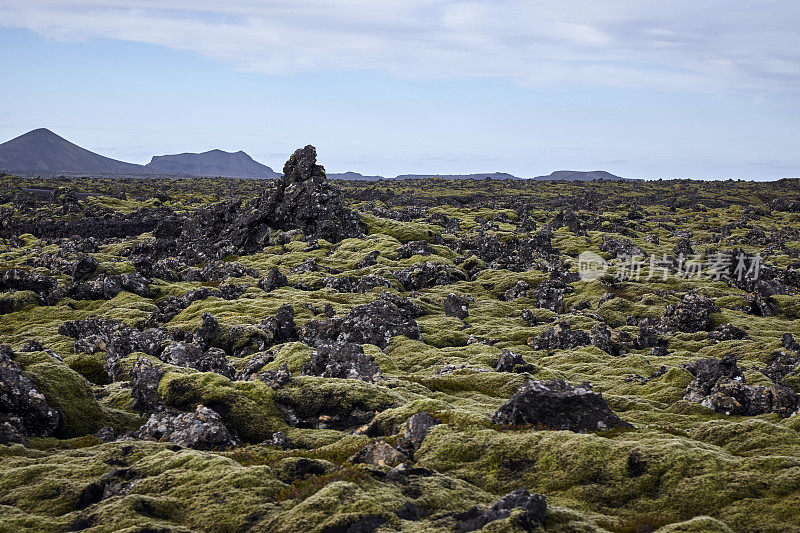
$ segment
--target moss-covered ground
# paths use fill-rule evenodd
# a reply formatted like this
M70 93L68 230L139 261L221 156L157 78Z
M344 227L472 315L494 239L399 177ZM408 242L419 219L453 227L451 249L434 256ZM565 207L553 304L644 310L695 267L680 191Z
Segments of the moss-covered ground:
M290 303L300 328L329 303L339 316L379 297L380 287L365 293L340 293L322 286L326 275L375 275L389 279L391 292L411 298L425 313L417 319L423 340L394 337L386 349L364 345L383 373L377 383L299 375L312 349L297 340L274 346L270 371L285 363L294 376L290 384L276 390L261 381L236 382L219 375L159 364L165 371L157 392L167 406L187 410L200 403L217 409L245 444L230 450L197 451L162 442L134 441L102 442L91 436L105 425L121 433L142 425L126 382L109 382L102 354L73 353L73 340L58 333L63 322L96 315L139 327L164 299L209 285L203 282L151 280L152 299L124 292L109 300L77 300L64 296L52 305L43 305L31 291L3 292L10 312L0 315L0 343L15 348L17 364L62 416L55 436L0 447L0 531L343 531L364 517L379 517L378 531L451 531L457 524L452 514L495 501L517 487L545 495L549 505L544 530L570 532L771 532L800 531L800 416L728 416L682 399L692 376L683 366L700 358L736 356L749 384L771 384L762 371L781 350L784 333L800 336L800 295L773 296L774 316L755 316L746 309L748 293L719 280L651 277L570 282L562 314L538 307L532 292L508 302L503 295L521 279L534 288L551 274L536 267L514 272L465 255L458 243L484 235L506 240L532 237L564 207L572 207L587 231L556 228L551 241L570 271L576 271L578 253L588 250L609 258L601 248L603 237L625 238L657 258L670 253L688 234L695 250L738 249L762 255L774 268L794 270L800 262L800 214L778 206L800 199L800 185L792 180L775 183L661 181L652 183L456 182L433 180L340 184L351 208L358 210L368 232L364 237L310 247L301 237L234 260L260 274L222 281L248 286L234 301L212 297L192 303L166 325L188 331L201 325L204 312L214 316L244 344L248 328ZM178 214L221 200L250 198L262 185L257 180L28 180L0 176L0 207L12 216L76 220L88 211L116 216L167 208ZM668 355L655 356L645 347L614 356L593 346L535 351L527 344L560 320L585 331L604 320L615 339L638 333L628 318L657 318L692 289L714 299L713 325L730 323L747 331L747 339L714 342L705 331L670 334ZM527 380L555 378L589 383L634 430L586 433L492 426L491 415ZM351 463L350 458L373 440L364 428L343 430L294 427L287 422L281 406L291 404L299 417L355 407L375 414L371 427L393 443L409 416L425 410L441 420L413 457L417 473L397 482L386 478L388 468ZM37 259L58 252L59 243L21 234L0 241L0 271L21 267L54 276L64 288L70 273L37 266ZM393 273L426 260L460 269L466 280L407 292ZM151 234L106 240L94 255L104 274L133 272L124 250ZM86 487L123 468L133 482L124 493L85 503ZM493 371L504 348L520 354L532 367L524 374ZM472 296L467 319L445 316L442 301L451 293ZM289 285L266 293L256 283L273 267L289 275ZM396 249L410 241L428 241L433 254L400 259ZM59 207L68 191L94 193L72 210ZM25 201L30 189L54 189L53 201ZM277 430L285 432L293 446L283 450L266 443ZM62 362L43 352L19 352L32 339L60 355ZM517 523L509 519L492 522L485 531L514 531ZM290 273L309 258L316 260L319 271ZM800 393L800 372L793 370L784 381ZM444 217L460 222L454 233L436 222ZM415 518L398 511L412 504L422 511ZM359 267L361 260L377 251L375 264ZM296 473L313 462L315 473L304 477ZM250 356L228 359L239 370ZM527 308L539 321L533 325L522 316ZM753 240L753 229L764 230L764 241ZM446 365L458 366L451 374L436 372Z

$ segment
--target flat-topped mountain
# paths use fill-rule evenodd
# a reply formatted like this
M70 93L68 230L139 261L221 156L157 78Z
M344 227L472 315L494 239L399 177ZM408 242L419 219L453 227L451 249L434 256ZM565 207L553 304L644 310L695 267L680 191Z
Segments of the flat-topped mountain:
M29 175L37 174L50 175L61 173L104 173L115 174L126 173L133 174L142 172L145 167L106 157L77 146L49 130L44 128L33 130L0 145L0 170L8 172Z
M437 174L410 174L400 175L395 178L400 180L405 179L419 179L430 178L432 177L452 180L459 179L471 179L476 180L487 179L496 179L500 180L511 179L522 179L507 173L497 172L491 173L458 174L447 175Z
M590 171L579 171L562 170L553 172L549 175L545 176L540 176L533 178L537 180L568 181L592 181L601 179L606 180L626 180L631 178L623 178L602 170Z
M350 171L342 173L327 173L327 179L344 180L351 180L374 181L385 179L381 176L377 175L364 175L357 172Z
M239 177L252 178L277 178L281 175L269 167L256 161L243 151L233 152L227 152L217 149L201 153L186 153L170 155L153 156L152 161L143 167L149 173L165 173L186 174L202 176Z

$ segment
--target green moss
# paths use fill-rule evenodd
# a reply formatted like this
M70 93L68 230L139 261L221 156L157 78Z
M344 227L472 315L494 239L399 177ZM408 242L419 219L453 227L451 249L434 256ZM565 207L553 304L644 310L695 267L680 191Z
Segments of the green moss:
M104 368L105 356L101 353L90 354L86 353L80 353L68 356L64 359L68 366L80 374L85 378L92 383L103 385L109 383L109 377Z
M442 238L440 228L433 225L415 222L401 222L383 218L364 213L360 213L361 220L366 224L368 234L378 233L388 235L396 239L402 243L421 240L433 243Z
M464 326L461 320L453 317L446 317L438 316L436 317L424 317L417 320L418 324L420 325L425 343L440 348L451 346L466 346L469 336L463 331Z
M799 464L795 458L776 458L768 463L759 458L749 459L731 455L715 447L656 432L628 432L613 438L554 431L499 432L492 430L454 430L446 426L438 426L431 431L418 454L422 465L477 483L497 493L522 484L531 489L550 495L557 502L568 502L577 509L590 509L628 516L627 520L668 509L679 519L687 520L698 515L709 514L731 524L742 519L736 506L745 497L783 516L782 505L775 498L784 489L766 481L776 476L794 479ZM645 472L637 476L631 476L628 457L634 455L646 465ZM772 519L762 514L763 524Z
M261 381L241 382L232 382L219 374L194 372L188 373L167 372L161 380L158 391L166 405L181 409L188 410L200 404L219 412L225 423L235 430L240 437L248 442L260 442L271 437L274 432L286 429L286 423L274 400L274 390Z
M59 411L60 419L56 435L67 438L84 436L95 432L105 425L120 428L128 426L137 417L129 413L102 407L96 399L91 386L86 379L63 363L42 352L34 352L19 355L16 360L23 367L23 373L45 397L49 405Z
M310 417L322 414L347 413L355 409L359 409L363 411L381 411L387 408L395 406L404 401L403 397L384 386L367 383L362 380L322 378L307 376L294 377L290 385L275 391L275 400L282 404L291 406L301 418Z

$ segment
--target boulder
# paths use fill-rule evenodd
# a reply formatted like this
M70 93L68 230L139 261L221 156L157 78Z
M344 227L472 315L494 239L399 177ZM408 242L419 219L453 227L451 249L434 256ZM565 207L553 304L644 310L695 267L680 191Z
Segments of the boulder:
M495 368L495 372L533 372L537 369L534 365L526 363L521 355L514 352L508 349L504 349Z
M543 333L537 338L531 338L528 343L534 350L565 349L569 349L591 344L591 337L585 330L572 330L567 323L561 322L550 328Z
M746 385L744 373L737 365L736 357L726 356L721 359L699 359L686 366L687 370L694 376L694 380L688 385L684 396L684 400L701 404L705 407L729 415L756 415L774 412L783 417L788 417L797 412L800 405L800 396L791 389L781 384L770 386L758 386Z
M369 444L363 448L354 456L350 459L354 463L363 463L378 466L394 466L408 460L405 455L379 438L376 442Z
M563 302L568 286L561 279L552 279L540 282L533 291L533 298L536 300L538 308L548 309L556 313L563 313Z
M258 281L258 287L267 292L268 292L287 285L288 281L287 277L276 268L271 268L268 272L266 276Z
M212 372L217 373L233 380L235 369L228 363L226 354L222 349L215 347L211 347L205 350L200 346L196 344L180 341L171 344L164 349L159 357L165 362L177 366L195 369L202 372Z
M302 366L302 374L329 378L358 379L369 382L378 380L380 376L380 369L371 356L365 354L362 347L357 343L337 341L331 344L324 344L318 345L317 349L312 351L310 360Z
M726 323L718 326L709 332L709 338L717 342L728 340L739 340L748 338L746 331L730 323Z
M194 412L186 413L160 412L152 414L146 423L132 435L136 438L154 440L165 440L179 446L202 450L214 450L227 448L242 444L239 440L223 423L217 412L199 404Z
M372 291L375 287L390 287L391 283L386 279L382 277L374 275L367 275L359 277L348 276L336 277L326 277L322 280L325 287L339 292L352 293L364 293Z
M444 311L445 315L458 318L462 320L467 318L469 315L469 305L473 301L470 296L460 295L450 293L445 298L443 302Z
M0 292L9 290L24 291L31 291L43 296L57 288L57 281L55 278L37 273L33 271L19 268L13 268L0 273Z
M681 300L678 304L668 304L661 321L667 326L675 330L690 333L710 330L712 325L711 314L719 311L712 299L694 292L688 292Z
M240 381L250 381L255 379L257 373L267 364L274 360L274 354L271 350L254 354L247 362L241 371L237 372L235 376L235 380Z
M438 263L427 261L429 262L415 264L408 268L399 270L393 272L393 276L402 284L405 289L410 291L423 289L439 285L446 285L466 280L466 276L458 269L449 265Z
M87 277L95 272L99 264L97 259L87 254L80 254L73 267L72 272L72 277L74 282L82 281Z
M278 389L290 383L292 376L286 364L284 363L276 370L266 370L258 373L255 378L265 383L274 389Z
M522 386L511 398L496 411L492 418L492 423L507 426L517 426L530 425L584 433L615 428L632 428L633 426L613 413L601 395L592 391L588 383L577 387L571 386L561 379L552 380L534 381Z
M406 259L416 255L431 255L433 251L427 241L411 241L399 247L395 250L398 259Z
M531 494L525 489L518 489L506 495L490 507L474 506L464 513L460 513L455 516L458 522L457 528L459 532L468 532L481 529L489 523L512 516L512 512L519 510L514 516L515 525L522 531L532 531L536 528L544 525L547 507L546 498L539 494Z
M24 442L26 437L44 437L52 435L58 427L60 419L60 413L55 409L49 406L45 396L39 392L30 380L22 374L22 370L12 361L9 355L9 350L0 351L0 443L13 442Z
M530 288L529 284L523 280L519 280L515 285L504 293L504 299L507 301L512 301L518 298L526 296L527 292Z
M441 423L441 420L433 417L430 413L424 411L415 414L406 421L401 430L401 435L397 443L398 449L410 457L418 450L432 428Z
M639 247L632 243L631 239L619 238L614 238L603 234L600 250L611 254L614 258L625 258L635 256L647 257L646 256L645 252Z
M418 340L422 339L420 328L408 308L399 308L392 300L381 298L368 304L354 307L344 319L335 317L324 321L312 320L307 323L303 330L302 338L305 343L314 346L333 343L337 341L362 344L367 343L376 345L383 349L387 348L392 337L401 335Z
M281 306L273 317L267 317L262 321L261 328L270 335L272 344L278 344L298 340L298 334L294 320L294 308L288 304Z
M563 209L554 217L550 224L550 227L555 230L564 227L568 228L569 230L577 235L587 235L586 231L582 223L571 209Z
M130 374L131 393L133 400L133 408L142 413L161 411L164 407L162 400L158 393L158 387L164 372L145 357L139 355L132 368Z

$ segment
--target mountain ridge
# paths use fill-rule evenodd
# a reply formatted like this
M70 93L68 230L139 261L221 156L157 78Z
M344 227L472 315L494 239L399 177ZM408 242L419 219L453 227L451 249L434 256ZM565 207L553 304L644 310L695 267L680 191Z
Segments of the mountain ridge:
M487 173L455 174L438 174L434 173L428 174L407 174L399 175L394 178L399 180L406 179L418 179L435 178L455 180L468 179L524 179L504 172L491 172Z
M149 171L204 176L209 176L276 179L282 175L268 166L258 162L243 151L229 152L218 149L214 149L205 152L197 153L188 152L176 154L153 156L151 160L144 168Z
M243 151L229 152L217 149L197 153L193 152L152 156L151 161L145 165L130 163L107 157L78 146L46 128L37 128L0 144L0 171L13 174L50 176L83 174L104 175L127 175L141 177L157 177L167 175L181 177L195 176L267 179L276 179L282 175L270 167L257 161ZM599 179L610 180L629 180L601 170L589 171L559 170L548 175L531 178L521 178L508 173L496 172L461 174L402 174L389 179L378 175L365 175L352 171L328 174L328 179L339 180L377 181L383 179L395 180L437 178L455 180L474 179L512 180L529 179L535 180L592 181Z

